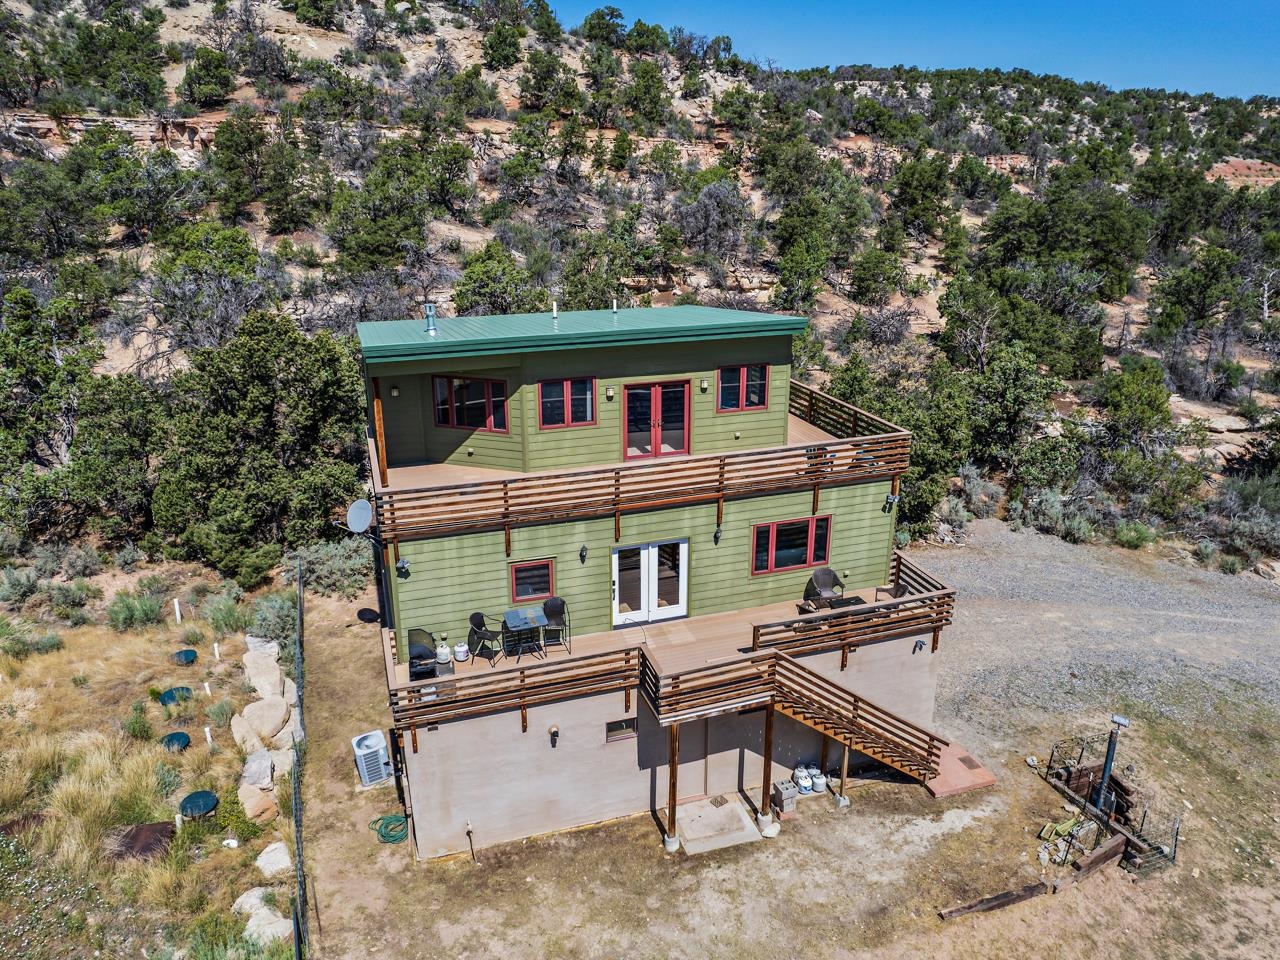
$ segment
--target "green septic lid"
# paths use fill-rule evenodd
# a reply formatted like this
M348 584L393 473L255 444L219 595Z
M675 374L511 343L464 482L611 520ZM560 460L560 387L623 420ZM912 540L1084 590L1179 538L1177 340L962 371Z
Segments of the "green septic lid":
M187 733L180 731L176 731L168 734L161 738L160 743L166 750L173 752L181 752L187 749L190 744L190 737Z
M181 801L179 810L182 816L189 819L203 817L212 812L218 805L218 797L210 791L205 790L191 793Z
M183 686L179 686L163 691L159 698L159 703L166 706L173 705L191 698L192 694L191 688Z

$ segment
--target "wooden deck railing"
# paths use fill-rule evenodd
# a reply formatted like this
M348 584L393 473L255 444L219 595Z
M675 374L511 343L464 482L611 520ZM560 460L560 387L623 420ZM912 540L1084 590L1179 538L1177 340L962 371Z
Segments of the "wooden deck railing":
M771 648L794 653L850 648L875 642L932 631L935 650L940 629L952 622L955 591L938 582L895 551L891 568L893 598L872 603L817 612L753 626L752 650Z
M527 728L527 711L529 707L577 697L635 688L639 684L643 654L637 646L556 661L535 662L528 667L419 681L390 689L390 701L394 725L399 729L463 719L518 708L522 714L522 723Z
M624 464L618 466L404 490L374 490L380 537L392 545L404 540L486 529L506 529L523 524L566 521L613 515L616 529L622 513L796 490L806 490L898 476L909 467L911 434L858 409L793 381L791 399L792 413L843 439L773 449ZM878 431L860 436L858 431Z

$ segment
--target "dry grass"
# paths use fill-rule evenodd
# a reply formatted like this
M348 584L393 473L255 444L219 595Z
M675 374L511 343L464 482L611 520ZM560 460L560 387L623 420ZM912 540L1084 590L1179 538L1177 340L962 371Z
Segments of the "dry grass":
M233 791L244 759L219 715L241 709L251 699L239 661L244 648L241 636L220 638L221 661L213 658L211 625L190 617L185 621L118 633L102 623L60 629L64 649L18 661L0 655L0 823L38 812L45 819L21 838L36 860L62 875L93 883L109 905L91 939L99 947L115 942L135 956L140 942L159 944L194 918L224 912L237 895L263 880L252 865L259 849L278 837L271 834L233 850L222 847L223 834L214 822L186 824L166 854L151 861L115 860L112 847L121 830L133 824L173 820L180 799L193 790ZM153 701L153 692L179 685L191 687L196 696L177 708L166 709ZM139 702L154 738L136 740L126 733L124 723ZM188 732L192 746L182 754L167 753L156 741L174 729ZM161 570L174 593L187 598L193 581L185 567ZM102 578L107 599L155 568L127 577L114 570ZM200 659L190 668L172 662L173 651L195 645ZM64 938L68 944L90 933L73 928ZM210 720L205 710L224 701L226 705ZM204 726L211 726L215 746L205 745Z

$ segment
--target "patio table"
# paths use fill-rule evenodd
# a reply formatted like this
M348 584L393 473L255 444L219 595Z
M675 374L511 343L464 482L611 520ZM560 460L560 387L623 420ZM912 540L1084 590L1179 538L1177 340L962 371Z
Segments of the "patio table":
M530 649L537 656L543 656L540 632L549 622L541 607L525 607L508 610L503 614L503 628L515 644L517 663L520 656L526 649Z

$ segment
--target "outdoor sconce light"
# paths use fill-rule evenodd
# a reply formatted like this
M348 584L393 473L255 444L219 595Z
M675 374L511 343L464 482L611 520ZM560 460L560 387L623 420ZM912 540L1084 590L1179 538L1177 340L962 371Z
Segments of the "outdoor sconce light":
M578 555L581 563L585 564L588 556L588 548L585 544L581 546Z
M923 651L926 640L922 637L916 640L913 649L913 654Z
M605 390L605 397L607 401L613 401L615 397L615 388L611 385L606 385Z
M713 542L716 546L719 544L722 538L722 529L718 524L713 534Z
M700 391L704 393L708 391L709 387L709 382L708 378L703 377L700 381Z
M558 726L552 725L548 730L551 748L555 749L557 745L559 736L559 731Z
M395 567L398 575L402 577L408 576L410 571L410 563L407 558L402 558L396 561Z
M897 504L900 499L900 495L896 494L887 494L885 501L885 506L889 508Z
M399 386L392 385L390 389L390 396L394 398L398 398L400 394Z

